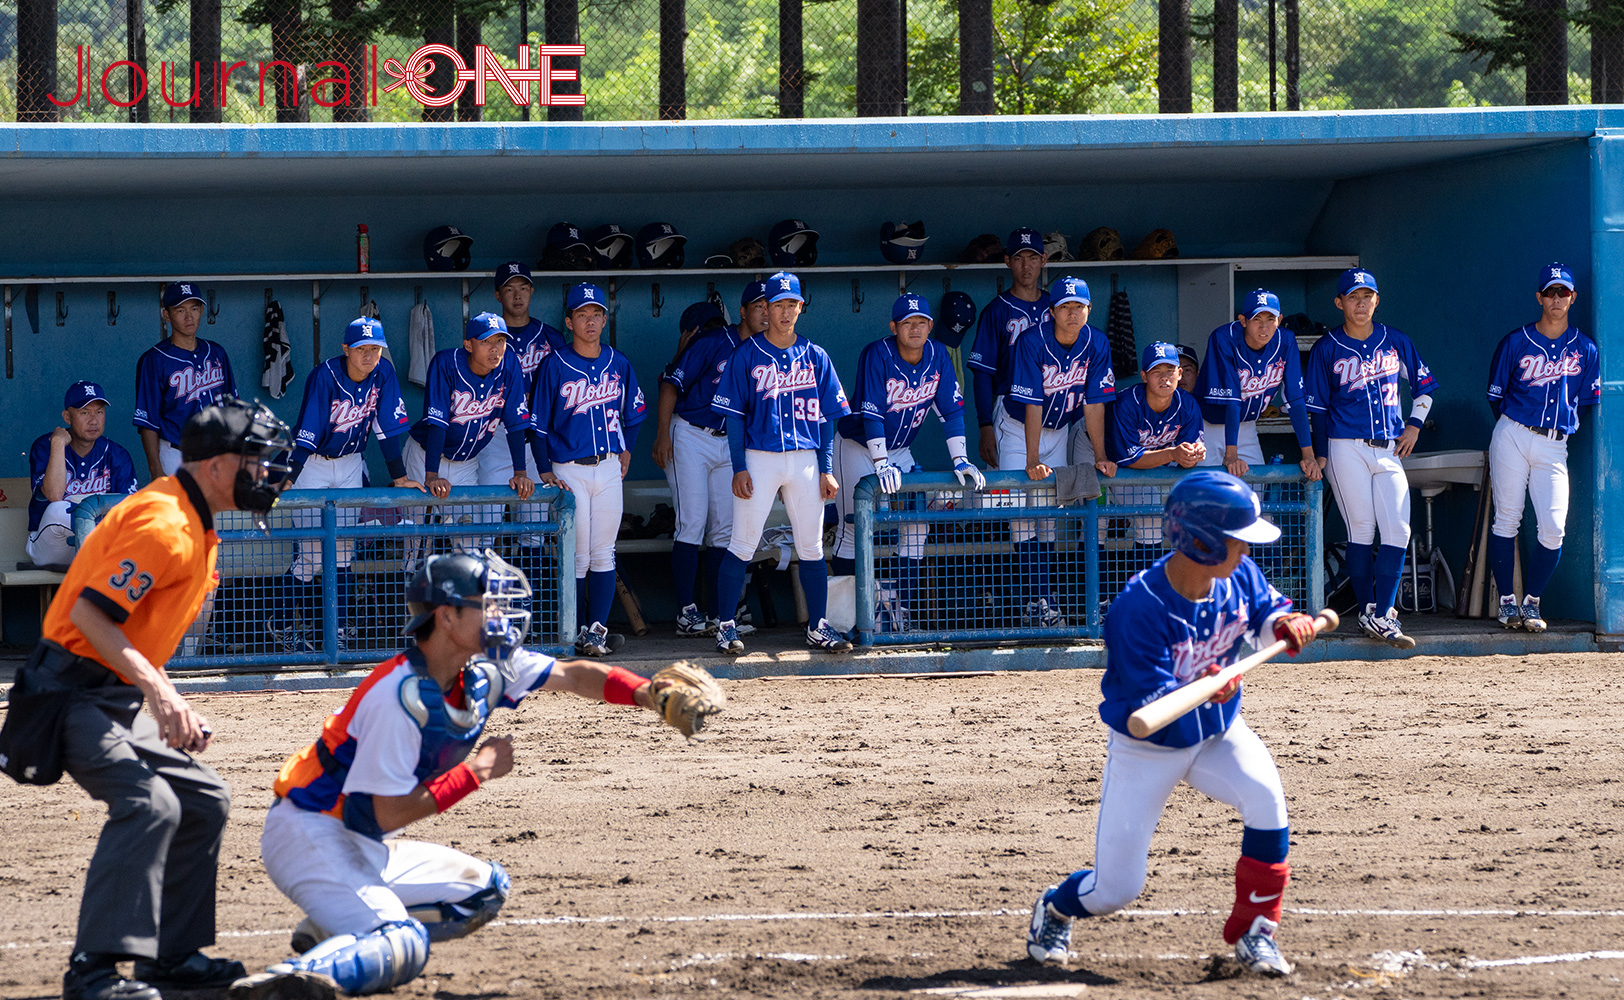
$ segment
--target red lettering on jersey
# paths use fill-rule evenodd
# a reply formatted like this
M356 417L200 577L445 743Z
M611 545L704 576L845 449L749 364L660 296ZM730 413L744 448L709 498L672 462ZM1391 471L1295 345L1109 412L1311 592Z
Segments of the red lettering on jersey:
M1255 374L1248 368L1236 368L1242 400L1271 393L1283 382L1285 371L1285 361L1277 361L1270 363L1262 374Z
M1060 369L1058 365L1042 365L1043 390L1045 396L1056 394L1086 385L1088 374L1088 363L1079 358L1074 358L1065 370Z
M622 395L621 381L616 373L606 372L596 380L580 379L560 384L560 394L566 407L578 415L594 407L619 400Z
M197 401L205 393L209 393L224 386L226 381L224 367L219 362L209 361L201 368L185 368L176 370L168 377L168 385L176 391L176 399L184 401Z
M1531 386L1539 387L1549 385L1567 376L1578 376L1582 374L1582 361L1578 352L1568 352L1553 360L1540 355L1530 355L1520 358L1517 363L1521 379Z
M1396 349L1390 348L1379 352L1369 360L1351 356L1342 357L1333 362L1332 370L1337 376L1341 385L1351 388L1359 388L1373 381L1377 381L1399 373L1402 366Z
M754 380L757 394L768 399L805 389L816 389L816 369L804 365L797 359L788 372L780 372L776 365L770 364L759 365L751 369L751 375Z
M344 398L337 398L333 400L330 408L329 421L333 430L340 433L347 432L364 423L375 411L379 395L379 388L374 386L368 392L362 403L356 404Z
M84 478L69 480L64 487L64 496L96 495L111 492L111 470L103 466L99 470ZM0 500L4 500L3 493L0 493Z
M889 410L896 412L933 400L940 387L940 374L934 374L916 387L901 379L887 379L886 384L886 403Z
M463 390L453 390L450 421L454 424L467 424L488 418L502 409L505 398L505 390L499 390L483 400L476 399L473 393Z
M1229 619L1224 610L1218 610L1213 631L1205 640L1189 639L1173 644L1170 649L1173 660L1175 676L1182 681L1188 681L1224 656L1247 631L1250 626L1244 617Z

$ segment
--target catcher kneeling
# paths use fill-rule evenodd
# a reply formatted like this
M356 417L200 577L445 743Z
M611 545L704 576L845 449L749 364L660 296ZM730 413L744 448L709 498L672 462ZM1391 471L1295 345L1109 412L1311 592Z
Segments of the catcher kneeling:
M293 948L302 954L232 986L236 1000L303 1000L386 991L416 978L426 965L431 943L465 936L491 920L504 904L511 882L501 866L440 845L395 838L406 825L449 809L484 783L513 770L511 738L480 739L493 708L513 708L535 689L566 691L588 699L652 708L689 737L726 701L720 687L705 671L684 663L666 669L650 681L621 668L588 661L562 661L521 648L529 617L530 587L523 574L489 551L430 557L407 586L408 634L416 644L376 667L323 727L319 740L289 758L279 773L261 840L262 861L274 884L307 914L293 934Z

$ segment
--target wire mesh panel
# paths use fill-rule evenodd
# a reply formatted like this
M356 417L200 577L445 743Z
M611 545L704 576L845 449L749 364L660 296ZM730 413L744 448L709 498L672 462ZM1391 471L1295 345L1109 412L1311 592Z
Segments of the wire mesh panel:
M1054 479L1032 484L1023 473L988 473L988 489L980 494L963 490L953 477L923 473L904 476L904 493L880 495L871 476L856 489L858 629L863 644L886 645L1003 641L1072 640L1099 638L1111 601L1129 579L1167 553L1161 530L1163 500L1180 472L1125 470L1106 484L1099 499L1063 507L1057 506ZM1324 599L1319 484L1302 482L1295 468L1265 468L1246 478L1258 493L1264 514L1283 530L1280 542L1255 547L1251 555L1274 586L1300 607L1316 607Z

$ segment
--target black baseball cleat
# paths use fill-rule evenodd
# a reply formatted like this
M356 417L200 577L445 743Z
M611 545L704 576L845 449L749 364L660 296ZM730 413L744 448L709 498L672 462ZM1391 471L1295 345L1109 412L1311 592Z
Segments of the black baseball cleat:
M89 969L77 969L71 966L63 979L62 1000L161 1000L161 994L157 988L143 981L126 979L119 973L115 965Z
M247 974L242 962L208 957L198 950L180 959L137 960L133 965L136 978L161 990L207 989L227 987Z

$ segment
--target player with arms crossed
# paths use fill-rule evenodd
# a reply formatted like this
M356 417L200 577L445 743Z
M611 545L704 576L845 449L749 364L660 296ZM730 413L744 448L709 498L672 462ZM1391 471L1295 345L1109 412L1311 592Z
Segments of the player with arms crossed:
M97 383L82 381L71 385L64 396L63 425L36 439L29 450L32 493L29 508L28 556L37 566L70 564L76 552L71 516L78 503L90 496L109 493L134 493L137 486L131 457L123 447L104 436L107 396Z
M195 284L179 281L166 286L161 298L161 315L171 331L169 337L142 354L137 363L135 405L131 420L139 431L151 481L173 473L183 461L179 446L181 432L188 418L220 397L237 395L228 355L220 344L197 337L205 303Z
M1402 649L1414 648L1415 640L1403 632L1397 617L1396 600L1410 533L1411 498L1402 459L1412 453L1439 384L1409 338L1400 331L1372 320L1380 300L1375 279L1367 270L1349 269L1340 276L1335 304L1343 313L1345 322L1320 339L1311 350L1305 378L1305 402L1312 423L1314 449L1348 528L1347 568L1360 607L1359 624L1368 636ZM1408 381L1413 402L1407 422L1401 414L1399 380ZM1379 527L1381 546L1373 546Z
M480 739L495 708L515 708L533 690L565 691L593 701L653 708L671 718L674 680L663 670L652 682L623 669L584 661L561 661L521 648L529 620L530 586L522 573L488 550L429 557L407 586L407 628L415 644L377 666L323 725L319 740L291 756L280 769L260 842L265 868L275 885L307 915L294 931L292 947L302 954L234 987L234 1000L313 1000L335 996L334 985L353 995L388 991L417 977L426 966L431 943L463 937L492 920L506 900L512 884L501 866L444 846L396 837L412 823L443 813L484 784L512 772L514 757L511 736ZM719 711L722 694L708 674L693 671L715 696L699 713Z
M747 561L754 555L775 497L781 492L798 554L798 570L809 614L807 641L813 647L841 653L852 646L827 620L827 570L822 547L824 505L837 496L838 484L833 472L833 448L837 421L851 412L828 352L795 331L805 301L797 275L779 271L768 278L768 329L745 342L732 352L711 404L725 418L733 473L733 533L719 573L718 607L730 616L742 597ZM719 623L716 640L719 651L735 655L745 650L733 617Z
M532 404L535 422L533 447L541 481L573 492L576 503L577 544L574 571L580 628L575 649L586 656L604 656L618 647L623 638L611 637L606 625L615 595L615 547L624 509L623 479L629 470L632 444L648 410L628 358L600 340L607 317L605 292L595 284L581 283L568 290L565 320L572 342L554 353L539 369Z
M1088 286L1081 278L1066 276L1055 280L1049 291L1051 322L1023 336L1015 343L1011 381L997 424L999 469L1024 469L1031 481L1043 481L1068 460L1068 428L1082 420L1095 456L1104 456L1105 403L1116 393L1107 337L1087 323L1091 301ZM1051 581L1057 548L1056 521L1011 520L1010 535L1024 579L1025 616L1030 626L1063 627L1066 623L1062 610L1054 604ZM1106 477L1115 476L1116 464L1102 457L1093 464Z
M1265 464L1257 429L1257 420L1278 394L1284 397L1301 454L1299 465L1306 480L1320 480L1322 472L1312 444L1306 408L1299 346L1293 333L1280 325L1281 309L1276 294L1261 288L1248 293L1241 314L1246 318L1217 327L1208 338L1206 364L1200 368L1195 394L1202 411L1202 436L1208 447L1202 465L1221 465L1231 474L1244 477L1251 467Z
M1204 704L1142 740L1130 736L1127 719L1135 711L1191 681L1234 663L1243 640L1261 646L1263 636L1284 639L1295 653L1315 636L1313 618L1294 612L1248 556L1249 545L1277 541L1280 529L1260 518L1257 495L1239 479L1217 470L1198 470L1174 485L1165 504L1164 531L1174 551L1134 577L1116 600L1104 630L1107 656L1099 714L1109 730L1099 806L1093 869L1081 869L1042 893L1034 906L1027 938L1027 953L1038 962L1063 965L1068 961L1073 920L1118 912L1143 891L1152 836L1169 796L1180 782L1239 810L1244 824L1235 876L1236 897L1222 933L1242 967L1268 975L1286 975L1292 970L1274 943L1289 877L1289 828L1280 776L1268 749L1240 717L1242 679L1238 678Z
M1005 243L1005 263L1010 271L1012 285L982 310L966 365L970 370L980 429L979 455L990 468L1006 468L999 463L1003 447L995 428L1009 390L1014 364L1014 346L1026 330L1045 328L1050 322L1050 295L1040 285L1047 260L1042 236L1036 229L1024 228L1011 232Z
M900 491L902 474L920 469L910 450L927 416L934 411L942 424L949 455L959 482L979 491L985 488L986 478L967 458L963 399L948 350L929 338L934 321L924 298L908 292L895 300L890 325L892 336L867 344L859 355L852 414L838 420L837 462L839 487L837 497L838 529L833 561L836 575L855 574L856 528L848 519L855 509L854 490L863 476L877 474L882 493ZM925 524L902 524L896 553L899 560L898 595L903 617L897 626L906 630L907 610L917 608L919 580L928 528Z
M1537 298L1543 311L1539 320L1505 335L1494 352L1487 392L1491 408L1499 416L1487 451L1495 513L1489 541L1489 562L1500 597L1497 620L1503 627L1542 632L1547 626L1540 609L1540 597L1553 575L1560 557L1569 503L1567 440L1579 428L1579 407L1597 405L1601 396L1597 343L1568 322L1569 311L1577 298L1572 273L1555 261L1542 270ZM1523 516L1525 494L1532 497L1538 530L1537 543L1530 547L1523 600L1519 606L1514 590L1516 540Z
M1177 345L1161 342L1148 345L1142 353L1141 383L1116 394L1110 407L1107 453L1119 468L1150 469L1178 466L1187 469L1197 466L1206 457L1201 416L1195 397L1178 387L1181 368ZM1143 568L1161 555L1163 519L1153 516L1133 516L1135 551L1127 576ZM1125 485L1109 487L1113 500L1123 504L1153 504L1165 501L1166 487ZM1119 576L1113 588L1125 578Z

